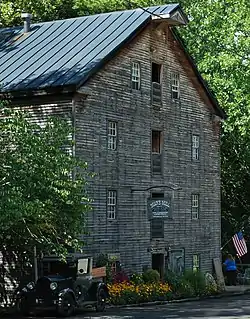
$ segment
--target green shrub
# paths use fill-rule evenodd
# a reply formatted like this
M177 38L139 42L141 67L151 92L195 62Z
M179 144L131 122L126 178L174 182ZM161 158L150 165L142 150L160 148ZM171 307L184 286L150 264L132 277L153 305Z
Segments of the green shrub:
M144 275L135 273L131 275L130 279L131 283L132 283L136 285L142 284L144 282L143 277L143 276Z
M143 281L146 283L156 283L160 281L160 275L158 271L157 270L149 269L147 271L143 273Z
M183 279L190 283L190 284L194 290L195 295L197 296L201 296L206 294L206 281L205 276L202 272L198 271L194 272L192 270L188 270L184 272Z
M175 273L170 270L167 270L164 277L164 281L170 285L173 296L175 299L186 298L195 296L195 292L194 289L189 281L184 278L183 275L179 275Z
M164 277L164 282L168 283L171 287L172 291L175 293L178 289L181 283L181 276L177 274L170 270L166 270Z

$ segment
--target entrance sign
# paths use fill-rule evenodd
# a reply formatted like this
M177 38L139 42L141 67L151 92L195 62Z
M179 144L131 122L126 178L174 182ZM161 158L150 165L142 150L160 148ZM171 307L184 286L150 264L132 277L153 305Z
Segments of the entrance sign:
M163 198L161 199L149 199L148 202L148 212L149 220L151 219L158 218L162 219L169 218L170 216L170 198Z

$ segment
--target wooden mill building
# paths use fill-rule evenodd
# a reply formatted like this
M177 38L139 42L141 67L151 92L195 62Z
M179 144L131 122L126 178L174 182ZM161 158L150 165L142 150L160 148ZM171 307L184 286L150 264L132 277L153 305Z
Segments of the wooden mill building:
M50 22L30 24L30 16L26 15L25 29L21 27L0 29L0 77L1 91L12 95L14 104L29 110L39 120L48 115L65 115L71 119L75 129L75 154L88 162L89 170L96 174L89 186L89 193L93 201L93 209L88 218L89 235L85 238L87 242L86 251L95 255L106 253L120 261L127 270L139 272L148 267L158 268L162 274L167 267L177 271L189 268L211 271L213 258L220 256L221 239L220 174L220 123L226 116L202 78L178 34L178 27L184 27L189 21L178 3L160 6L108 13Z

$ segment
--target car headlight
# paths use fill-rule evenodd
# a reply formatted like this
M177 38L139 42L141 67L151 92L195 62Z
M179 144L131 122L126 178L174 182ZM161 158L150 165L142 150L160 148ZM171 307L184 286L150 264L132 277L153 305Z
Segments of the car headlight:
M31 282L27 284L27 287L29 290L33 290L35 287L35 283L33 282Z
M52 282L50 285L50 289L53 290L55 290L57 287L57 283L56 282Z

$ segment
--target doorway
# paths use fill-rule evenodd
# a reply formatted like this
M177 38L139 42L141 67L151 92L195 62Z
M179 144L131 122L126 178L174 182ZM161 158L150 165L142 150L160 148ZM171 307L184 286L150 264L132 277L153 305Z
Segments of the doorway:
M163 279L164 273L164 254L152 254L152 269L157 270L159 272L161 279Z

